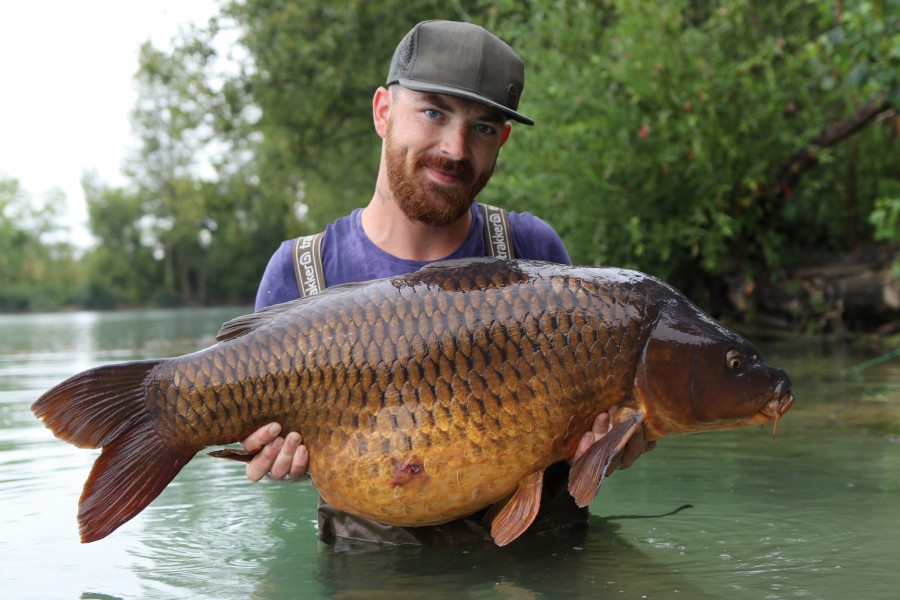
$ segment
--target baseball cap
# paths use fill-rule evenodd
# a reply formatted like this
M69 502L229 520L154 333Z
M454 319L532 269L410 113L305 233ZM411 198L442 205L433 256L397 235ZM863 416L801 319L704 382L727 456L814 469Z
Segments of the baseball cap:
M397 84L416 91L446 94L476 101L503 112L511 119L532 126L533 120L517 112L519 100L524 88L524 62L510 46L480 26L461 22L434 20L419 23L403 38L394 53L387 79L387 85Z

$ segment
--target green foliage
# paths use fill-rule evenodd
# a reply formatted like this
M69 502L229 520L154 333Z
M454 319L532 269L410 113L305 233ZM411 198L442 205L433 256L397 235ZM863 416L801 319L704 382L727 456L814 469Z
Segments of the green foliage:
M892 243L900 243L900 197L888 197L876 199L875 208L868 219L874 228L874 236L876 240ZM893 262L892 269L895 276L900 277L900 260Z
M42 197L34 197L22 190L17 180L0 178L0 311L45 310L57 309L75 302L81 281L81 272L70 244L60 241L63 228L59 221L65 199L60 192L52 192Z
M516 3L502 4L491 26L530 60L523 110L538 121L534 131L519 128L503 152L500 173L489 189L491 201L526 207L550 219L563 236L575 261L637 267L669 279L695 296L714 295L716 282L724 277L760 277L779 267L800 250L847 248L847 210L867 214L871 207L874 179L898 171L896 139L889 128L877 127L855 138L848 148L820 150L819 167L783 200L774 188L780 169L824 127L849 115L865 97L852 88L847 48L825 47L835 22L826 3L801 1L762 5L744 0L716 3L619 1L615 2L554 2L526 12ZM869 14L867 2L844 3L842 22L859 23L858 13ZM867 95L885 90L890 81L865 80ZM896 35L870 52L894 52ZM836 79L827 91L820 76L825 66ZM854 196L857 204L848 208L847 197Z
M123 305L138 306L146 303L150 279L158 280L160 274L157 262L153 257L153 247L148 244L148 224L144 217L145 209L139 197L122 189L108 188L90 178L85 178L82 183L85 193L92 233L100 243L85 256L85 269L90 283L85 293L84 303L87 307L97 309L108 309Z
M900 105L900 0L857 0L845 4L843 9L834 10L826 3L821 3L822 19L827 28L808 48L809 56L815 67L821 89L829 91L841 87L857 90L855 96L866 97L873 94L888 94L894 107Z
M134 187L127 189L97 189L93 195L91 218L95 234L103 242L90 257L97 304L171 304L245 303L251 300L266 260L278 242L289 235L289 215L297 201L283 195L284 188L263 184L250 159L252 132L241 104L248 100L238 83L222 80L217 70L217 55L210 42L216 28L181 39L170 56L146 44L142 49L139 75L140 100L133 114L133 124L142 142L128 169Z
M900 198L881 198L876 201L876 207L870 215L870 221L875 229L874 239L889 242L900 242Z
M431 18L466 20L484 25L509 42L526 61L527 81L520 110L537 121L535 128L517 125L482 199L515 210L529 210L549 221L561 234L575 262L635 267L668 279L709 308L723 308L727 286L751 287L773 276L800 255L821 251L844 252L867 240L895 240L900 166L896 109L900 101L900 0L787 0L778 4L739 0L531 0L288 2L273 0L244 0L225 3L220 17L176 40L170 53L145 45L141 50L134 128L141 144L126 170L130 185L118 190L85 180L92 230L101 243L83 258L88 281L71 285L74 297L93 307L145 304L250 302L267 258L282 240L316 230L370 199L381 144L371 125L371 95L384 80L395 45L415 22ZM30 305L35 282L65 280L65 274L37 277L24 275L66 253L48 249L47 221L11 215L24 205L6 181L0 199L0 277L15 273L15 285L2 285L6 305ZM816 146L813 141L875 99L885 112L839 143ZM802 174L795 167L795 157L816 157Z

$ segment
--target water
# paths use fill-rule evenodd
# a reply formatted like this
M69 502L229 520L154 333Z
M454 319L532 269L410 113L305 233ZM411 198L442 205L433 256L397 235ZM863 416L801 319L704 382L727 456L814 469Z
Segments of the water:
M760 344L769 360L791 373L798 401L779 426L777 438L757 428L667 439L630 469L610 476L593 504L590 530L521 540L506 548L332 548L316 542L315 492L308 483L248 483L239 464L202 457L192 461L148 509L104 540L80 545L75 517L80 489L98 452L78 449L57 440L30 414L29 405L44 391L66 377L97 364L186 353L210 344L219 325L242 309L219 309L12 316L0 316L0 579L6 597L43 599L186 598L210 599L341 598L658 598L801 599L896 598L900 587L900 356L853 372L852 367L890 351L891 347L848 347L806 339Z

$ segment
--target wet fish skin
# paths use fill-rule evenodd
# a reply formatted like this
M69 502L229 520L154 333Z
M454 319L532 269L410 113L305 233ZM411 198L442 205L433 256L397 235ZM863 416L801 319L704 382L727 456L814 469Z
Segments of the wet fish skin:
M303 320L291 313L201 353L161 363L149 376L148 397L158 432L170 446L184 445L194 450L241 439L266 422L277 419L286 429L301 431L311 455L310 473L323 496L338 508L391 524L422 525L444 522L505 498L524 475L572 455L585 427L598 412L623 399L634 377L626 366L633 362L639 339L637 307L626 287L618 285L604 312L593 315L597 286L579 277L551 275L555 270L545 266L547 285L526 295L517 284L535 288L533 275L476 262L480 269L444 270L365 286L365 294L346 290L303 310ZM452 487L434 483L452 473Z
M157 495L200 448L237 441L271 420L301 433L310 451L310 472L320 493L337 508L388 524L425 525L450 521L513 495L512 508L533 507L544 467L571 456L596 415L616 404L627 406L617 427L643 428L646 439L775 419L793 402L786 374L762 362L750 344L706 316L668 285L638 272L519 261L473 260L443 262L407 276L332 288L319 295L235 319L222 327L219 344L184 357L96 368L59 385L36 402L33 410L58 436L77 445L105 448L86 484L79 512L83 541L98 540L135 515ZM590 499L614 449L599 448L572 471L584 480L576 498ZM495 537L507 544L528 527L531 508L502 517ZM729 352L737 352L754 370L737 382L721 372ZM149 476L137 484L126 469L154 464ZM691 395L707 377L709 389L724 385L730 393Z

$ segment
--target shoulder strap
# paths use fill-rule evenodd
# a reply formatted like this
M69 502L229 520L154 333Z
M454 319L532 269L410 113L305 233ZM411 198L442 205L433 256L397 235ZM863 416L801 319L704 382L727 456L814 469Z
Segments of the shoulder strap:
M479 203L482 209L484 226L483 232L486 251L488 256L511 259L516 258L512 242L507 210L486 204Z
M296 238L293 247L294 269L299 291L301 298L319 293L326 288L321 253L321 245L324 232ZM483 234L487 255L498 258L516 258L511 238L507 210L479 202L483 213Z
M321 254L321 245L324 232L312 235L295 238L293 247L294 269L299 291L301 298L319 293L325 288L325 280Z

